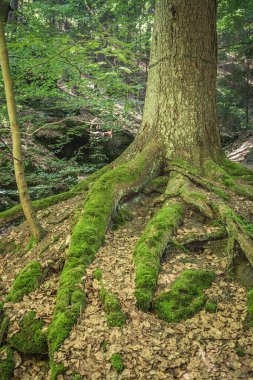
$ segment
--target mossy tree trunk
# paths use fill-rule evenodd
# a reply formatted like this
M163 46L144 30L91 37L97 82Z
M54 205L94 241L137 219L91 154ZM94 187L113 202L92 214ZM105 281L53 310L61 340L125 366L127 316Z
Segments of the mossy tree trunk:
M4 24L7 18L8 10L6 7L6 15L2 14L3 9L1 10L0 27L0 59L3 78L10 124L12 137L13 151L14 168L17 186L22 207L32 235L36 240L40 240L43 235L43 230L38 221L34 210L31 201L25 177L23 156L22 151L21 136L17 113L17 110L15 101L13 85L10 69L7 46L5 36Z
M197 166L201 166L202 162L211 158L218 162L221 156L221 152L216 112L216 0L191 1L187 0L157 0L148 81L142 125L136 142L139 150L151 140L159 140L166 159L183 159Z

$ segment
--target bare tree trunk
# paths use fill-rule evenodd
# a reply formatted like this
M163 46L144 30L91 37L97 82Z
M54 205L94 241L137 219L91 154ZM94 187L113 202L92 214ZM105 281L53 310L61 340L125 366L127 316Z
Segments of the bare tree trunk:
M154 140L159 141L164 150L166 159L184 159L196 166L202 166L203 161L211 158L218 162L221 156L221 152L216 110L216 65L217 61L216 46L216 0L157 0L155 19L147 88L142 125L137 138L137 149L141 151L148 141Z
M13 150L14 168L17 186L21 204L31 232L32 236L38 240L42 238L43 234L43 230L38 221L32 205L25 177L20 131L14 94L12 78L11 77L9 61L4 28L4 22L0 19L0 59L3 78L5 90L7 105L12 137Z

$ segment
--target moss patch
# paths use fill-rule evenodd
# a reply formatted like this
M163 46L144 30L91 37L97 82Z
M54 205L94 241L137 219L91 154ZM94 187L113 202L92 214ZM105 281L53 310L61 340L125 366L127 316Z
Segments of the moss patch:
M162 293L157 297L154 303L154 309L160 318L170 323L176 323L183 319L186 319L192 316L205 306L206 297L203 291L210 287L215 277L215 273L201 270L187 270L180 275L172 285L170 291Z
M15 366L12 350L9 347L5 346L1 348L0 349L0 380L10 380L12 377Z
M36 313L32 311L26 314L23 318L20 323L20 331L9 339L9 344L13 347L20 352L24 354L45 354L48 352L46 336L42 331L43 326L43 322L36 318Z
M154 291L156 287L158 277L160 270L160 263L163 253L174 230L179 224L184 215L183 206L179 203L174 203L170 200L166 205L161 208L148 224L144 232L136 244L133 256L135 268L135 295L137 302L137 306L146 312L150 307Z
M43 275L41 264L37 261L33 261L26 266L17 276L7 297L6 296L6 301L14 302L18 302L22 300L23 296L32 292L38 287L41 279Z
M107 322L108 327L112 328L113 327L122 327L125 323L126 317L123 311L122 312L120 301L118 297L112 293L107 291L103 286L100 290L100 297L103 303L106 314Z
M119 354L113 354L110 359L110 360L112 367L117 373L121 373L124 369L124 362L122 356Z
M246 176L248 175L253 177L253 171L251 170L247 167L229 160L227 159L225 159L222 166L230 175L235 176Z
M208 301L207 301L205 306L205 310L210 313L216 313L217 309L217 304L216 302Z
M146 186L144 190L143 189L144 194L148 195L154 193L156 193L163 194L167 185L168 181L168 177L166 176L159 176L154 179Z
M99 281L102 279L102 270L98 268L94 271L93 276L93 278Z

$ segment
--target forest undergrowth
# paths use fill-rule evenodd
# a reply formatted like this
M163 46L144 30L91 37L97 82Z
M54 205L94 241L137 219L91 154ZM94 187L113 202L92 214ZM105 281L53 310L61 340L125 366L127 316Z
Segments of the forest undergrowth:
M2 271L1 298L4 307L1 313L1 337L3 362L1 369L8 380L13 369L12 356L15 364L15 378L23 379L28 372L30 378L47 378L50 355L51 379L62 377L66 379L90 378L94 379L169 378L228 378L232 373L237 378L249 378L252 374L251 358L253 337L251 332L253 275L252 268L252 175L249 169L225 161L226 167L218 167L212 162L206 163L209 175L203 176L179 161L173 163L161 173L141 156L129 163L103 169L102 175L96 174L89 179L88 194L83 184L69 197L41 201L40 208L50 206L38 212L38 217L48 233L45 239L35 245L30 241L26 223L2 227L3 239L0 258ZM32 330L34 339L30 345L25 344ZM63 199L62 203L52 204Z

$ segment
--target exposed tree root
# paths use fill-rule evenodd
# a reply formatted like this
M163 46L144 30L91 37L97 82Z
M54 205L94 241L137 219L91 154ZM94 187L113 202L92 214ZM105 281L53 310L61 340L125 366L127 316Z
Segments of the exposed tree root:
M228 234L230 241L228 251L231 257L232 253L231 252L234 246L232 239L236 240L247 259L252 267L253 269L253 243L251 239L249 234L247 234L245 230L242 222L240 223L238 217L232 209L227 205L223 203L218 203L218 210L222 221L225 222Z
M211 240L215 240L223 238L226 234L226 232L225 227L221 226L217 227L216 227L205 229L198 229L198 231L193 230L195 231L194 232L190 231L189 232L188 234L181 236L180 236L174 241L178 243L178 244L182 246L190 244L196 242L206 242Z
M152 219L148 224L144 232L138 241L135 248L133 255L136 276L135 281L136 286L135 294L137 302L137 306L141 309L145 311L149 310L153 296L154 291L156 287L158 277L160 270L160 263L162 255L175 230L183 219L184 212L184 208L182 204L173 200L169 200L165 204Z
M85 295L83 289L83 278L86 268L94 258L97 251L103 242L104 238L112 213L116 208L121 198L132 192L138 192L153 177L155 177L160 169L160 164L159 160L154 161L152 158L154 153L154 145L147 148L144 152L126 164L119 165L112 170L102 175L94 184L91 188L84 206L83 213L73 232L70 246L62 273L56 299L56 304L51 325L49 326L48 335L48 341L51 364L51 379L56 379L58 373L63 372L63 366L54 363L54 354L69 334L83 307L85 299Z

